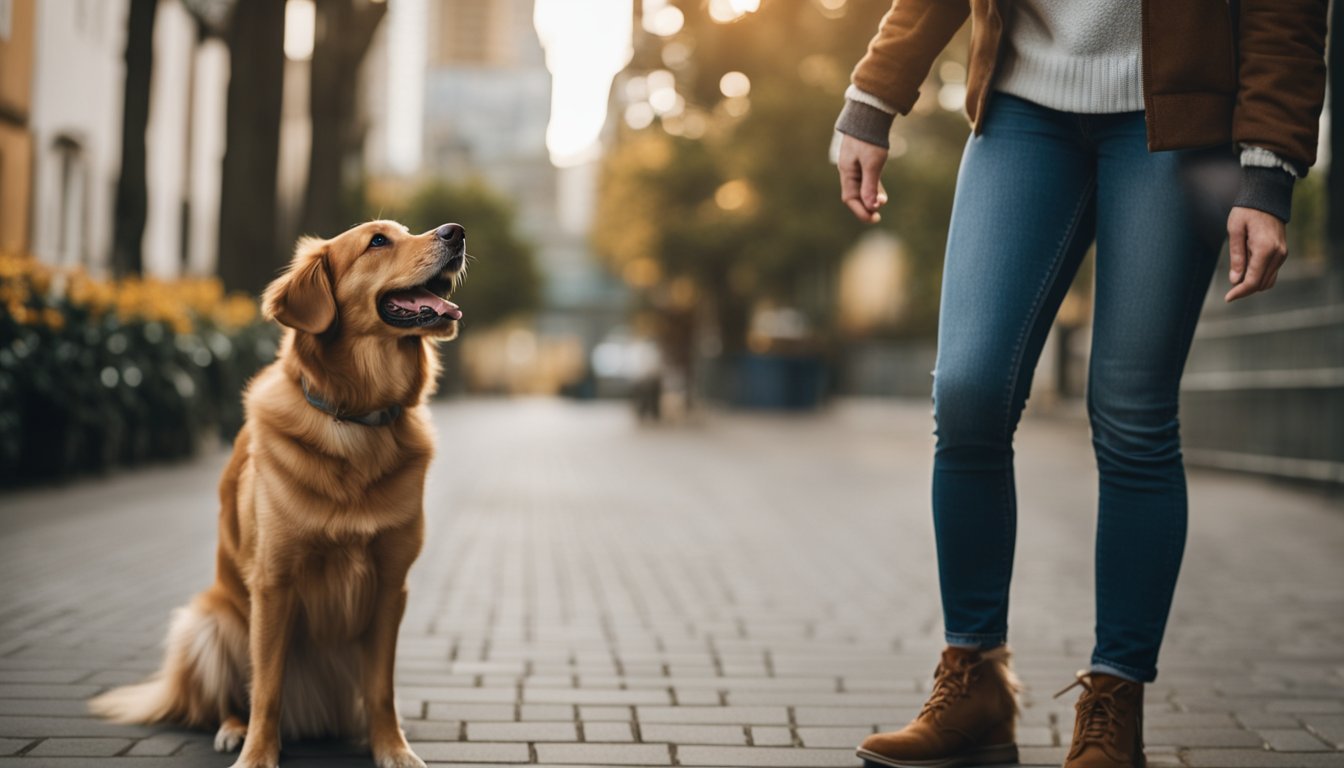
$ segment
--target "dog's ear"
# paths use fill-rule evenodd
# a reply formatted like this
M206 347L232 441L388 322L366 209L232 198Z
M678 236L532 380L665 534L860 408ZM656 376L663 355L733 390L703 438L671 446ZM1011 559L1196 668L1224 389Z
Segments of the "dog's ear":
M320 334L328 330L336 320L337 310L332 284L327 265L326 242L315 238L303 238L298 243L294 259L287 272L268 285L263 297L263 311L266 318L275 320L291 328L314 334Z

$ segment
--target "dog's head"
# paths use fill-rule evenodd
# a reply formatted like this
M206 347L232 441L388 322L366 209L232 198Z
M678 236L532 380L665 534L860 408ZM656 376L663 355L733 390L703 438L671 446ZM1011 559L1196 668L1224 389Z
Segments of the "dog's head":
M462 311L447 299L463 278L466 264L466 232L459 224L446 224L417 236L395 221L372 221L355 227L332 239L304 238L299 241L289 270L266 289L263 299L264 315L298 331L319 336L334 332L342 336L431 337L450 339L456 336Z

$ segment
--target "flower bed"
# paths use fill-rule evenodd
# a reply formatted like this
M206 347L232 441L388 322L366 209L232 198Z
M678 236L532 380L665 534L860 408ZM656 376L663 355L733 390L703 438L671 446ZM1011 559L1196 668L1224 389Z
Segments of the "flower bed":
M159 280L136 278L108 281L95 279L78 270L56 270L30 257L0 254L0 486L14 486L151 461L177 459L192 455L209 438L232 436L242 423L240 392L248 377L274 357L278 334L273 326L260 320L255 300L242 294L226 294L216 279Z

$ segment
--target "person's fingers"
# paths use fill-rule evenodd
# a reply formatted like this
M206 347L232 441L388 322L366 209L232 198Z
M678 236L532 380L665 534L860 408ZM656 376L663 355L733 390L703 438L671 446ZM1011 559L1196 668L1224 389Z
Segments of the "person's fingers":
M888 197L880 182L881 173L887 159L887 152L885 148L867 143L846 135L842 138L838 155L838 166L841 177L841 199L862 222L875 223L881 219L876 209L887 202Z
M880 214L869 211L857 197L844 200L845 203L858 219L865 223L875 223L880 220Z
M880 177L884 162L882 158L869 156L862 159L861 166L862 175L861 186L861 198L864 205L871 211L875 211L880 204L879 199L879 194L886 195L881 190Z
M1261 290L1268 290L1274 287L1277 281L1277 277L1281 269L1286 262L1288 255L1286 245L1280 244L1275 247L1275 257L1263 282L1264 284Z
M1247 222L1235 208L1229 217L1228 227L1230 263L1229 282L1236 287L1243 280L1246 264L1246 255Z
M872 214L863 204L860 197L861 168L857 157L847 156L840 157L839 169L841 188L841 200L854 214L861 221L870 223Z
M1232 301L1250 295L1263 289L1265 279L1275 256L1273 252L1262 243L1254 239L1249 239L1247 247L1250 253L1246 261L1245 275L1241 282L1232 288L1227 295L1227 300Z

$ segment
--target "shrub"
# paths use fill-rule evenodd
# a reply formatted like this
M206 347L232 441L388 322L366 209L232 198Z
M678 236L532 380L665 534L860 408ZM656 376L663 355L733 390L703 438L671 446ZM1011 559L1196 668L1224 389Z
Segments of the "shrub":
M207 438L230 437L242 424L240 392L248 377L274 357L278 335L272 325L261 322L255 300L242 294L225 294L217 279L158 280L134 277L113 281L97 280L79 270L56 270L27 256L0 254L0 486L18 485L157 460L180 459L194 454Z

